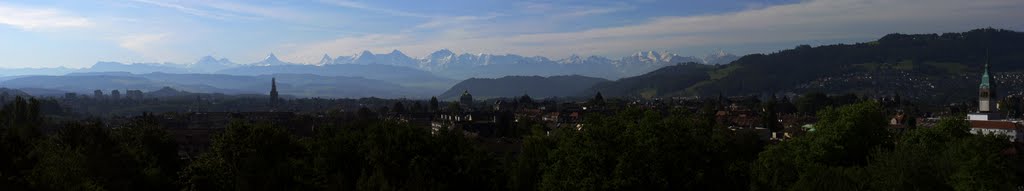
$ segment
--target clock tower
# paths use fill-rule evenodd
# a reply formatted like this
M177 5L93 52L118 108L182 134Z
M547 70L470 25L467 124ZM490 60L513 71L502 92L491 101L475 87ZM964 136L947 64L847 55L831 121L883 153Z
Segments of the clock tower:
M996 83L992 76L989 72L990 68L990 64L986 61L984 70L979 87L979 104L978 113L991 113L997 110L996 104L997 100L996 91Z

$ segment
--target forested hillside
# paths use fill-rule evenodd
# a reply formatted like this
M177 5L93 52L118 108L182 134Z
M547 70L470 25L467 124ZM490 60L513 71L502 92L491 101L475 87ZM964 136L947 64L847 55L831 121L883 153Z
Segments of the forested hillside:
M855 93L875 95L890 95L899 93L906 97L932 101L959 101L967 99L974 95L973 89L978 82L981 70L987 59L991 64L998 81L1006 87L1021 85L1024 59L1024 33L997 29L979 29L961 33L927 34L889 34L876 41L851 44L830 45L814 47L803 45L773 53L747 55L732 63L709 70L676 68L667 70L660 70L643 75L597 86L594 91L607 91L607 95L642 96L742 95L780 93L800 93L816 91L831 93ZM1013 88L1002 88L1002 96L1021 91ZM676 83L670 86L653 85L663 83Z
M549 77L533 76L509 76L495 79L483 78L473 78L460 82L441 95L440 98L445 99L456 99L465 91L469 91L475 98L514 97L521 96L525 94L538 98L574 96L584 92L587 88L599 83L609 81L601 78L597 78L575 75L569 76L553 76Z

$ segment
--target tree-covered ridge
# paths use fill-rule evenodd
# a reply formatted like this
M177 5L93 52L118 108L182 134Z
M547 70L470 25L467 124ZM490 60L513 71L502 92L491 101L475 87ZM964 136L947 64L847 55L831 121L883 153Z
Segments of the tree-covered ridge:
M1002 71L1015 71L1023 68L1016 63L1024 62L1024 55L1019 54L1022 50L1019 44L1024 43L1024 33L994 29L979 29L961 33L929 34L908 35L904 34L890 34L874 42L860 43L848 45L832 45L813 47L804 45L791 49L765 55L757 54L745 56L731 64L742 68L731 72L729 76L713 82L701 89L700 93L723 91L737 93L775 91L787 89L794 85L818 78L852 72L862 72L882 69L907 70L935 77L944 77L978 73L986 60L990 60L995 69Z
M616 81L599 83L590 88L587 93L582 95L592 95L596 92L601 92L610 96L621 97L654 97L668 95L687 89L695 84L712 78L711 71L714 71L716 66L706 65L694 63L683 63L672 66L668 66L643 75L620 79Z
M569 75L567 76L552 76L548 77L534 76L508 76L500 78L471 78L460 82L441 94L439 98L449 100L458 98L465 91L469 91L475 98L489 98L512 97L528 94L538 98L559 97L567 97L580 95L585 90L595 84L609 81L605 79L576 75Z
M621 86L618 88L604 88L602 92L623 91L615 95L633 96L647 94L658 96L702 95L711 96L720 94L731 95L740 95L793 92L798 94L814 91L834 93L864 93L890 95L897 92L909 97L940 101L965 99L975 94L969 91L960 91L976 86L981 69L987 60L991 62L994 73L1024 71L1024 53L1024 47L1018 46L1024 43L1024 33L997 29L977 29L960 33L928 34L891 34L871 42L817 46L800 45L795 48L772 53L747 55L727 65L719 66L704 73L680 70L670 75L654 72L605 84L596 88ZM667 83L671 81L679 85L657 87L656 91L643 86L648 84ZM836 81L842 86L819 83L814 81ZM899 84L927 84L909 87ZM940 93L953 95L938 97L932 96ZM1008 77L1004 80L1015 80L1020 77ZM645 79L640 82L632 82L638 79ZM626 84L640 84L631 86Z

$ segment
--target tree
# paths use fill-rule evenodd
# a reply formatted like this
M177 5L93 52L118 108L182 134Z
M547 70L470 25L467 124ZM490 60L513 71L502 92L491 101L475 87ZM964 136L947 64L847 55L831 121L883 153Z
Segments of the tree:
M600 92L597 92L593 99L591 101L592 104L599 106L604 105L605 102L604 98Z
M750 136L720 127L699 117L680 113L664 116L657 112L631 109L612 116L591 116L581 130L562 128L553 133L557 142L554 148L548 152L546 161L540 162L529 156L524 156L519 159L524 169L517 169L516 182L522 188L530 186L529 181L524 180L538 163L542 165L543 173L540 182L540 190L732 190L746 188L749 165L760 149L756 136ZM523 145L529 149L534 146ZM539 153L529 155L543 155Z
M522 151L515 161L510 180L510 189L515 190L530 191L540 189L540 184L541 178L544 172L543 170L548 161L550 151L554 149L557 143L555 139L543 134L539 133L523 138L523 147Z
M799 97L795 103L797 110L803 113L808 114L816 114L820 110L826 107L831 105L831 100L825 94L821 93L809 93Z
M39 129L43 122L39 107L39 102L33 98L27 100L17 95L12 102L4 103L4 107L0 111L0 187L7 188L14 190L21 190L28 189L30 183L25 178L36 164L37 158L31 154L42 137Z
M423 112L424 109L420 101L415 101L413 105L410 109L413 112Z
M170 133L158 126L155 117L150 115L145 115L134 120L130 123L123 127L112 130L113 137L119 143L121 148L138 164L143 178L142 184L146 185L145 190L177 190L178 173L183 166L183 162L178 155L178 146Z
M430 112L438 112L439 110L439 103L437 98L436 97L432 97L429 102L429 108Z
M497 180L504 180L498 175L502 174L493 158L469 142L460 131L441 130L433 133L422 128L413 128L406 125L385 122L372 125L366 128L360 145L362 158L365 165L357 182L357 189L362 190L495 190L500 188Z
M98 123L74 123L68 124L54 135L43 141L33 153L39 157L39 161L28 178L34 188L42 190L147 190L158 185L148 185L143 171L139 162L114 139L108 129L104 128Z
M391 109L392 112L397 113L405 113L406 111L406 109L404 105L399 101L400 102L395 102L395 103Z
M518 102L521 106L522 107L532 107L535 103L533 99L527 94L522 95L524 96L520 96L520 99L519 97Z
M892 145L885 121L885 117L881 112L881 106L873 102L863 102L838 108L828 108L818 113L819 121L815 126L816 131L770 147L760 154L753 169L753 179L752 188L759 190L787 190L791 187L814 188L821 185L826 185L830 181L838 185L849 184L851 173L858 173L851 167L858 167L867 164L871 152L879 147L886 148ZM834 179L824 179L824 177L834 177Z
M307 151L300 145L295 137L290 134L283 128L266 125L256 125L233 122L224 132L214 137L209 151L202 155L182 172L184 187L188 190L307 190L312 187L308 181L308 171L302 159L307 155Z
M1020 181L1019 175L1008 169L1017 169L1021 158L1004 155L1003 150L1014 147L1004 137L985 135L972 135L968 133L969 123L960 116L944 117L936 127L911 129L900 136L890 136L885 129L880 106L872 101L835 108L828 108L818 114L821 119L817 125L817 131L770 147L760 155L753 167L753 183L750 188L757 190L969 190L1012 190Z
M459 103L455 102L450 102L447 107L446 111L452 113L459 113L463 112L463 110Z
M778 132L782 130L781 124L779 123L778 116L777 111L776 113L777 101L775 95L772 95L768 101L763 104L762 109L762 127L766 128L773 132Z

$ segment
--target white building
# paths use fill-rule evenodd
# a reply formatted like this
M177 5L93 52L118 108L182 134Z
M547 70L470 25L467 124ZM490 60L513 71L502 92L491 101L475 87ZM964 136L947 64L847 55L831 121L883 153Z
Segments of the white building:
M978 113L967 114L970 121L970 132L973 134L987 134L1008 136L1008 140L1016 142L1024 142L1024 130L1020 121L1003 120L1002 116L998 111L996 103L998 99L995 90L997 83L989 73L990 65L986 63L979 88Z

